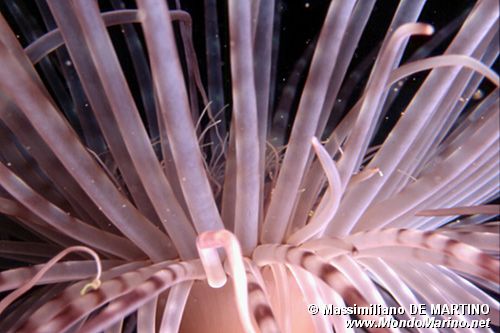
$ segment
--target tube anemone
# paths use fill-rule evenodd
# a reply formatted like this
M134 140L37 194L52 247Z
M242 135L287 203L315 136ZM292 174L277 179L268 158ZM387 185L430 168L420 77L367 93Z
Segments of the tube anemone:
M36 0L30 9L24 1L7 0L0 4L0 253L2 268L0 275L0 332L358 332L357 319L389 324L369 331L399 331L398 326L433 321L432 327L412 327L415 331L436 332L446 329L492 331L500 325L499 286L498 196L499 176L499 78L493 69L498 57L498 0L465 1L455 15L431 25L434 1L404 0L392 7L383 1L334 0L330 2L205 0L202 6L180 1L148 0ZM313 10L320 14L305 26L306 42L294 48L289 46L296 35L289 21L305 20ZM435 314L428 309L466 304L470 308ZM301 5L299 17L291 17L287 8ZM415 306L429 310L414 313Z

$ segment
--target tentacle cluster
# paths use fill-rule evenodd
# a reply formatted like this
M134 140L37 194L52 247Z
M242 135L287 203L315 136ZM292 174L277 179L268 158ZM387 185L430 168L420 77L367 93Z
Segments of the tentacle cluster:
M312 316L307 313L307 303L367 307L373 304L403 307L408 314L413 303L488 304L491 313L474 316L464 313L450 315L455 320L483 319L500 326L500 308L495 298L499 283L499 224L491 218L500 215L500 206L488 204L498 197L499 143L499 76L491 69L498 56L498 1L481 0L432 36L432 26L417 22L427 1L401 0L381 44L361 63L352 62L377 1L340 0L329 3L319 35L307 46L281 90L279 83L281 1L227 0L227 9L213 0L204 0L205 44L200 46L192 34L200 25L183 9L183 1L140 0L129 9L122 0L109 0L110 11L103 11L96 0L37 0L34 19L24 19L34 12L23 1L7 0L0 5L0 222L0 292L9 292L0 302L0 332L137 332L220 331L216 317L226 315L227 331L264 332L354 332L345 325L350 316ZM403 56L410 37L421 34L426 41L405 61ZM421 71L429 72L416 90L404 86ZM397 120L384 136L378 133L397 108ZM228 37L219 32L218 14L228 20ZM359 98L348 99L352 86L364 86ZM359 319L378 320L378 315L359 315ZM430 313L418 313L415 319L428 320ZM443 55L434 56L437 46L446 47Z

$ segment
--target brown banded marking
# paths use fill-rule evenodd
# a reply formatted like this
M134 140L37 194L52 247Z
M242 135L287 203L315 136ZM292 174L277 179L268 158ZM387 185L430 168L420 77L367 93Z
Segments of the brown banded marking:
M266 293L264 288L259 284L257 280L251 272L247 271L247 277L248 281L247 286L249 297L249 307L257 325L262 333L280 332L280 331L275 317L271 307Z
M70 324L75 322L104 304L122 295L141 283L159 270L163 268L164 264L157 264L159 265L145 267L132 271L127 272L117 277L103 282L99 290L96 290L79 297L74 294L74 290L69 288L54 299L43 306L34 313L20 329L20 332L44 332L44 324L49 326L51 331L61 331L60 325L66 327ZM68 309L70 309L70 315L65 315ZM66 318L71 318L72 321L66 322Z
M348 237L359 249L365 253L372 251L377 248L387 248L397 246L413 248L412 257L426 261L428 261L421 255L426 254L420 250L424 249L432 253L442 255L441 262L435 264L441 264L449 267L454 268L454 261L470 264L481 269L476 274L495 282L499 282L498 272L500 269L500 262L477 248L468 244L453 239L436 231L427 231L391 228L391 229L376 230L358 233Z
M460 258L460 254L469 254L470 259L475 261L476 265L487 270L496 270L498 272L500 268L499 262L495 260L490 256L475 247L451 238L434 231L427 231L423 233L424 240L423 245L430 249L440 249L432 243L433 239L444 243L441 247L441 251L453 257Z
M63 292L61 300L58 296L55 300L48 303L49 305L54 302L59 306L59 312L43 317L36 312L33 316L29 318L25 325L21 326L19 330L20 333L48 333L61 331L75 323L102 305L106 303L107 298L110 296L105 293L109 290L110 282L114 284L117 290L111 290L116 293L126 290L128 284L122 275L110 281L107 281L105 288L89 292L81 298L69 298L66 303L62 298L66 298ZM92 309L87 308L92 306Z
M273 263L284 263L298 267L303 269L325 283L339 294L345 300L347 304L368 307L369 303L366 299L349 280L344 274L332 265L324 260L318 255L308 250L298 247L290 245L261 245L255 249L253 256L254 261L261 266ZM362 316L363 319L374 320L378 320L378 317L368 316Z
M405 233L406 233L410 230L406 229L398 229L396 235L397 233L396 240L397 242L403 244L405 243L404 238L403 238Z
M474 262L466 261L462 260L458 257L447 254L443 252L437 252L426 248L412 247L408 246L404 247L386 246L373 248L361 250L357 258L376 258L387 259L401 262L402 261L412 261L426 263L434 265L441 265L449 268L455 271L462 272L472 276L478 277L498 284L499 279L498 272L495 265L485 268L481 267ZM495 261L494 259L485 254L489 259Z
M444 253L446 253L452 255L457 251L454 250L459 250L458 248L462 246L463 246L467 245L456 240L449 238L451 239L446 240L444 245L442 249ZM429 244L429 248L432 248L432 244ZM430 235L429 238L432 238L432 235Z
M248 285L248 290L249 294L255 291L261 290L260 289L260 287L257 283L253 282L249 282Z
M163 269L164 271L169 272L172 276L171 280L176 280L178 276L178 275L175 271L175 270L169 267L167 267ZM152 278L155 276L150 277ZM183 275L182 273L181 275Z
M118 298L107 306L102 312L98 314L102 321L111 321L116 314L119 313L122 308L128 304L128 300L133 298L140 299L145 298L150 295L150 291L160 289L163 285L162 280L158 277L154 275L138 287L134 289L129 293L125 295ZM149 298L143 303L145 303L151 298Z
M55 295L47 299L50 306L45 306L38 309L34 309L31 313L37 315L33 315L22 317L16 327L20 327L25 324L29 317L31 317L30 319L35 322L43 320L47 318L52 318L57 311L72 301L72 300L81 296L81 291L86 281L81 282L72 284L73 285L61 289L56 298ZM142 268L147 262L134 262L112 268L111 268L103 273L102 278L103 281L112 279L132 270Z
M340 279L346 279L343 273L330 264L322 264L320 272L317 276L322 280L329 285L333 287L334 281ZM346 284L340 294L342 298L346 300L352 304L369 304L353 284L348 283L351 285Z
M99 332L113 324L146 303L154 297L163 292L175 284L185 281L190 280L200 279L204 278L204 271L200 264L190 265L190 263L176 263L157 272L128 293L121 296L112 302L101 312L84 324L81 329L82 332Z
M488 253L494 253L498 254L500 249L500 240L499 236L500 230L497 225L493 224L491 225L470 226L452 227L447 227L436 230L440 234L470 245Z
M299 264L301 267L306 268L308 259L311 259L309 258L314 257L314 254L311 252L304 252L301 256Z
M276 324L276 321L271 309L268 305L259 304L254 307L252 312L256 322L261 332L269 333L270 332L280 332Z
M351 283L346 275L331 264L325 261L319 256L312 252L296 247L290 247L287 253L296 252L300 255L299 266L314 275L336 291L349 305L355 305L363 307L368 307L371 305L355 286ZM378 320L377 316L359 316L364 319L373 320ZM377 330L370 330L376 332L389 332L389 329L379 329Z
M355 304L364 304L369 305L366 300L352 284L346 276L334 266L324 260L319 256L312 252L297 248L292 247L288 249L288 254L287 259L291 262L311 273L336 290L348 303ZM296 257L300 258L297 263ZM297 253L294 256L293 252Z
M318 239L314 239L306 242L302 245L302 247L320 255L325 258L326 257L322 255L326 252L327 261L343 254L347 254L356 255L359 251L354 244L341 238L328 236L323 237Z
M122 305L118 302L125 296L122 296L115 301L113 302L109 305L102 311L97 315L103 320L116 322L117 321L112 319L116 314L118 312L114 311L113 312L114 308L120 309L119 305ZM147 292L142 289L138 288L135 288L131 293L127 294L126 295L126 296L131 294L132 292L137 297L141 297L147 294ZM81 331L88 332L89 330L83 326L87 325L85 323L80 330ZM71 313L65 313L61 315L63 315L69 318L71 318ZM153 279L154 280L152 276L148 281L150 283ZM122 318L118 318L118 320L120 319ZM70 326L65 326L68 327Z

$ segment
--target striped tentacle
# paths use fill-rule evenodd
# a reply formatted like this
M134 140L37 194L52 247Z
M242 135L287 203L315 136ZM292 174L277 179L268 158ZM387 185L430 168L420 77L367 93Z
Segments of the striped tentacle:
M118 298L109 304L104 310L84 324L81 329L82 332L99 332L117 322L124 317L137 309L172 286L181 282L205 278L202 266L197 259L194 261L177 263L170 265L159 271L139 285L130 292ZM68 327L67 322L75 320L73 311L67 311L62 313L40 331L35 332L54 332Z
M72 261L55 264L36 284L52 283L50 285L41 287L48 291L40 296L33 298L31 297L36 294L38 289L31 292L27 300L32 302L32 308L25 309L16 302L14 306L8 308L5 312L5 316L0 317L0 332L9 332L16 331L20 327L34 314L39 318L52 317L52 313L56 312L73 298L78 298L84 286L88 281L86 279L95 273L95 263L88 261L81 261L86 269L90 273L85 277L77 278L77 274L81 273L78 269L77 262ZM21 268L18 270L11 270L6 272L6 290L17 288L29 280L41 269L43 265L35 266L33 270L28 270ZM116 277L129 271L145 266L149 262L135 262L119 265L113 262L111 266L111 261L104 261L102 264L104 271L102 275L102 280L105 281ZM59 282L71 281L72 280L83 280L68 286L63 283L54 283ZM16 276L20 277L19 281L12 281ZM53 306L45 307L46 303L51 303ZM13 317L14 320L8 321L9 317ZM63 277L62 281L55 280ZM57 296L57 302L53 301Z
M370 256L393 257L406 260L410 258L435 264L442 265L467 273L498 283L500 282L498 274L500 267L500 262L484 252L474 247L441 234L436 231L427 231L391 228L390 229L366 231L349 236L347 240L353 243L358 250L357 256L361 257Z
M353 284L350 279L334 266L326 261L318 255L308 250L298 247L287 245L261 245L254 250L253 258L257 265L263 266L275 263L285 262L289 265L301 268L309 272L332 288L350 305L356 304L359 306L369 306L369 302L366 299ZM367 315L365 319L378 319Z
M276 318L273 312L264 286L261 279L257 278L252 271L247 270L247 281L249 300L249 309L253 316L258 327L262 333L280 332Z
M438 232L446 236L465 243L475 247L483 251L490 253L494 255L498 255L500 247L499 230L498 226L485 226L484 231L476 231L462 230L462 228L452 229L439 229Z
M372 304L381 304L387 307L386 303L379 290L367 274L367 273L350 255L344 255L337 258L333 259L331 263L346 275L352 282L355 287L359 290L363 290L364 294L369 302Z
M69 327L83 317L103 305L127 293L135 288L160 270L171 264L169 261L157 264L133 270L124 271L119 271L118 275L112 274L109 276L103 275L103 282L99 289L88 293L82 296L78 296L82 286L74 285L36 311L21 328L19 332L51 332L63 330L54 327Z

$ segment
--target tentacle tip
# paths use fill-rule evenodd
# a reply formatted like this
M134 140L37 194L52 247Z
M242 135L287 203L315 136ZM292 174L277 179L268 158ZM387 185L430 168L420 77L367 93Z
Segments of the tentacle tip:
M227 277L225 277L223 278L214 280L212 279L207 280L208 283L211 288L213 288L217 289L223 287L227 282Z
M89 283L88 283L81 289L80 294L82 296L84 296L86 294L91 290L98 290L101 285L101 281L98 279L96 279Z
M435 31L435 29L432 25L428 24L425 24L425 32L424 30L423 34L428 35L433 35Z

